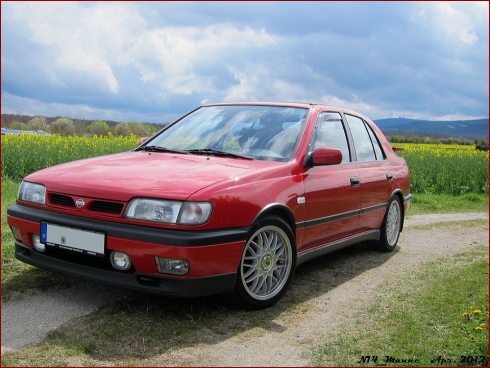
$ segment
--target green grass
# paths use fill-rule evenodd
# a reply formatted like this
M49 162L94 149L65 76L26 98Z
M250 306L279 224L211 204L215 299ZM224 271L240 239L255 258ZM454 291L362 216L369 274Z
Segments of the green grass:
M7 366L25 365L30 366L98 366L103 365L132 366L159 365L158 356L175 349L198 345L207 339L217 342L252 331L266 331L274 327L273 319L277 317L277 309L249 312L231 307L218 297L189 300L177 300L156 298L135 293L102 307L92 314L74 319L64 324L56 330L49 333L42 343L2 354L2 365Z
M2 300L8 300L13 294L25 290L27 284L31 288L36 288L42 290L55 286L62 286L69 282L70 278L54 274L26 264L15 259L15 253L14 238L7 223L7 207L15 202L19 183L8 179L3 179L2 182L2 269Z
M470 193L456 196L445 194L420 194L413 194L412 201L412 205L407 214L408 217L413 215L422 214L449 213L476 212L488 212L489 206L489 198L488 194L482 194Z
M22 290L25 286L22 282L18 283L18 276L35 268L20 262L15 259L14 254L15 249L13 243L14 239L7 222L7 207L16 201L15 200L18 188L18 183L8 180L2 180L2 297L3 299L4 292L3 288L6 287L6 294L9 294L9 290Z
M488 365L488 247L481 247L474 250L465 252L451 258L441 259L425 264L418 269L413 269L390 280L390 284L380 294L376 302L366 308L358 317L358 321L352 329L345 330L340 334L328 337L328 341L312 350L312 365L322 365L349 366L364 365L437 366Z

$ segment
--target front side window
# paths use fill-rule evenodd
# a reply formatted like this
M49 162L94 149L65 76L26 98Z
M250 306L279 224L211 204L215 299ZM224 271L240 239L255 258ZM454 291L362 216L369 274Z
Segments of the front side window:
M303 132L308 109L276 106L246 105L218 105L216 106L204 106L196 110L175 123L145 144L145 145L192 153L205 152L209 153L213 150L242 155L258 160L287 161L292 157L294 149Z
M342 125L341 114L334 112L328 112L320 114L315 134L313 138L312 147L313 150L324 147L331 148L338 148L342 153L342 163L350 162L350 157L349 148L343 124Z

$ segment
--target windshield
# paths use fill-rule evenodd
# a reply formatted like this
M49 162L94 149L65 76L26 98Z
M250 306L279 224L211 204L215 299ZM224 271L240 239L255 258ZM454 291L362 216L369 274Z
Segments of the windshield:
M304 128L305 117L308 113L308 109L276 106L242 105L225 105L221 106L205 106L196 110L175 123L155 137L145 143L145 146L158 147L176 151L185 151L191 154L218 154L230 153L229 157L246 157L260 160L281 161L287 161L292 157L299 138Z

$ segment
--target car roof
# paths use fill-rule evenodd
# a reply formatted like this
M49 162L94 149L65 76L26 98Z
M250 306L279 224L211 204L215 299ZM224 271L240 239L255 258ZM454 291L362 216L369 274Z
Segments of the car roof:
M345 108L340 107L331 105L318 103L308 102L302 102L280 101L237 101L231 102L221 102L205 104L200 106L207 106L240 105L263 106L277 106L288 107L305 108L310 109L316 107L321 110L326 109L330 109L334 111L342 112L359 116L365 119L371 120L361 113Z
M277 106L296 107L309 108L318 104L314 103L302 102L297 102L275 101L235 101L233 102L221 102L205 104L201 106L208 106L231 105L252 105L273 106Z

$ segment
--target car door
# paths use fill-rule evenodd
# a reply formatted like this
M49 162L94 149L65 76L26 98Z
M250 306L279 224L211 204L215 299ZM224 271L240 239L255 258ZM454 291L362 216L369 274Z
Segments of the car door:
M356 158L360 181L361 195L361 211L359 221L359 230L362 231L372 229L379 228L383 219L387 204L390 198L393 188L393 170L383 151L380 143L374 132L369 125L359 117L353 115L345 114L354 144Z
M327 244L351 234L356 231L358 223L361 195L357 165L351 159L350 149L344 125L340 114L336 112L324 112L319 114L315 130L310 143L310 152L322 147L338 148L342 153L343 158L341 164L324 166L314 166L308 169L304 178L305 196L305 210L306 218L303 245L302 249L306 250Z

